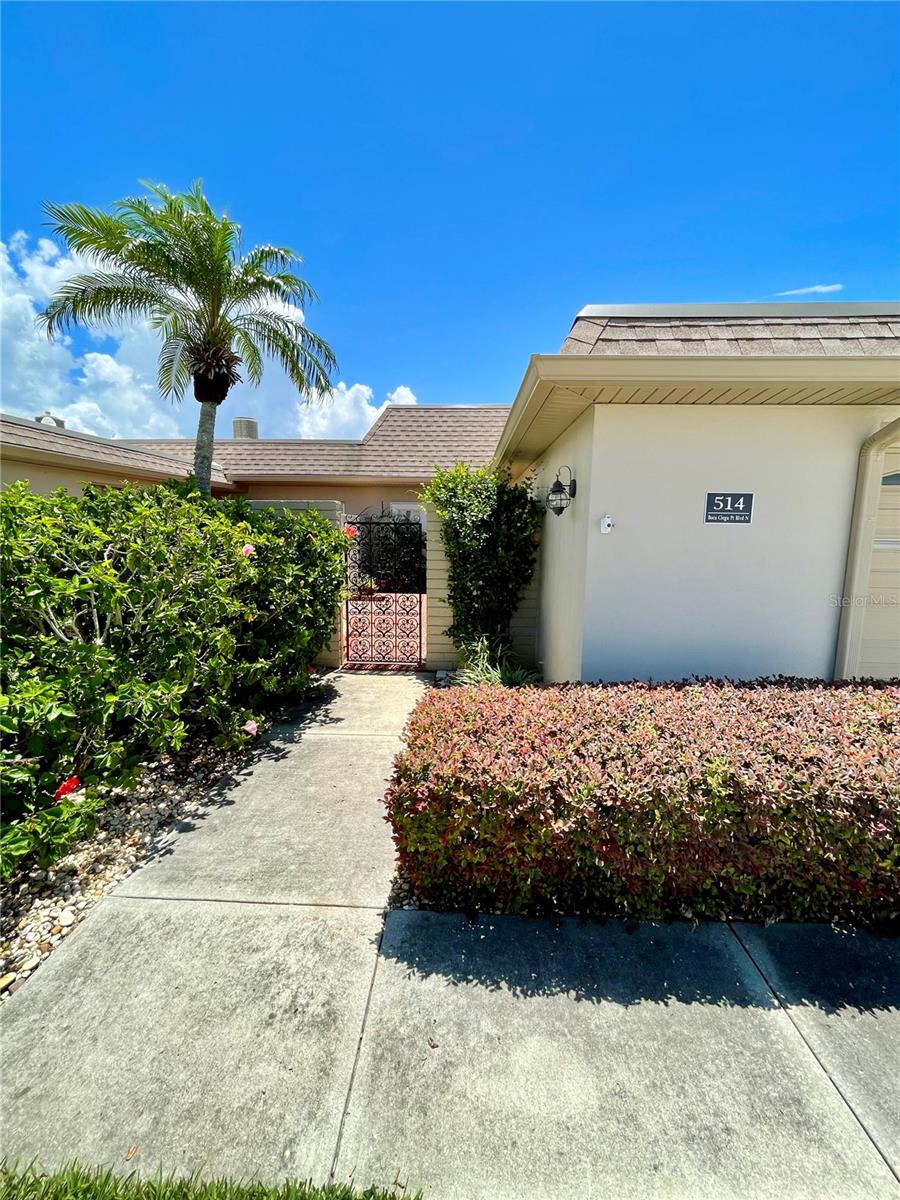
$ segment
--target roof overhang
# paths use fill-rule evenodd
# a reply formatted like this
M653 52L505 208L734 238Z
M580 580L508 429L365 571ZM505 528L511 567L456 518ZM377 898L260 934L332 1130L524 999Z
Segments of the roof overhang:
M532 355L498 446L494 461L509 464L515 474L531 465L589 406L600 404L750 405L900 405L900 360L894 357L850 356L831 357L777 356L627 356L558 354Z
M191 473L191 464L172 460L167 463L161 460L158 466L145 461L131 462L106 462L99 457L70 450L51 450L36 446L25 446L3 441L0 445L0 462L31 462L43 467L58 467L87 472L85 479L100 475L109 480L121 481L128 480L144 481L158 484L169 479L186 479ZM221 473L212 475L212 485L219 491L234 491L234 486L214 463L214 469Z
M25 462L88 471L93 475L101 474L116 479L134 478L156 482L172 478L184 477L184 473L174 473L163 468L157 469L146 465L134 466L102 461L88 455L21 446L4 442L0 448L0 456L3 460Z

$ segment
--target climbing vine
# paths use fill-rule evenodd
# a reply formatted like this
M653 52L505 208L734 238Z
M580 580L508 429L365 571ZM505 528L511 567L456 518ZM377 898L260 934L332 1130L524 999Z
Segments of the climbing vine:
M438 470L420 497L432 505L442 522L441 535L448 561L448 599L454 619L447 632L459 650L470 647L484 637L496 652L508 647L511 619L534 572L537 549L536 535L544 512L525 485L511 483L501 474L487 467L475 469L459 464L448 470Z

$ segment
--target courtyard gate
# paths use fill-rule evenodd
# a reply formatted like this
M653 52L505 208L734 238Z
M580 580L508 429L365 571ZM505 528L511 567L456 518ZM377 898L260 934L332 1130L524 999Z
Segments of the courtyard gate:
M350 520L356 531L349 557L345 628L345 666L415 670L424 663L424 616L426 581L425 536L420 522L409 518L385 516L379 519Z

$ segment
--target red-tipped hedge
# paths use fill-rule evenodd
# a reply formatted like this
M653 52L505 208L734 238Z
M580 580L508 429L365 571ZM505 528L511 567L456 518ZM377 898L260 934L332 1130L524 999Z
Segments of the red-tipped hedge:
M900 907L900 687L836 686L780 679L751 684L625 685L508 689L498 686L431 691L414 710L386 801L401 864L421 898L445 906L512 912L565 912L593 916L610 915L888 920Z

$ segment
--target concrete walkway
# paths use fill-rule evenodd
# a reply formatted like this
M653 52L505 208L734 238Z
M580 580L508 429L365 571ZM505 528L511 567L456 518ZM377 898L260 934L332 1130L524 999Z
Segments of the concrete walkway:
M332 697L271 734L252 769L214 794L203 818L173 834L157 855L100 905L39 973L6 1004L3 1016L3 1151L52 1164L72 1159L136 1169L281 1178L287 1175L424 1188L427 1200L742 1200L900 1197L900 949L897 942L822 927L660 926L589 925L404 912L382 916L393 870L393 850L380 802L405 718L425 684L410 676L337 675Z

